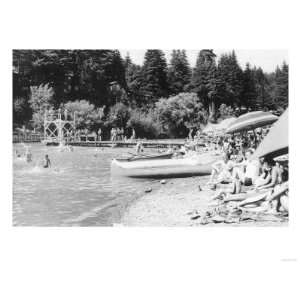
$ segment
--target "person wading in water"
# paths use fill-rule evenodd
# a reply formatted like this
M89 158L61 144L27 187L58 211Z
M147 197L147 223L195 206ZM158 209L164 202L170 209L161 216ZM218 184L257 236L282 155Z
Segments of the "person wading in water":
M43 168L44 166L44 168L48 168L51 167L51 162L48 155L46 153L44 160Z

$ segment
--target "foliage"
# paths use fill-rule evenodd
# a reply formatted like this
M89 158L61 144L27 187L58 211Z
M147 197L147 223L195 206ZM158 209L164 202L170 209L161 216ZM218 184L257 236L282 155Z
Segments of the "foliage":
M92 104L85 100L79 100L81 101L66 102L62 107L63 110L67 110L71 114L75 113L76 117L76 122L78 130L79 129L86 129L86 128L91 131L93 130L97 130L99 127L103 125L104 121L104 108L97 108Z
M122 103L116 103L115 105L111 107L106 119L106 126L110 127L114 127L125 128L126 124L130 117L130 112L128 106Z
M171 97L167 99L160 99L156 104L156 110L158 114L161 123L165 132L171 137L187 137L188 129L194 127L199 128L203 124L207 122L207 115L203 105L200 101L196 93L181 93L176 96Z
M183 92L189 83L191 78L191 70L187 59L185 50L173 50L171 56L170 64L168 68L168 80L170 92L171 94L175 95L179 93Z
M207 110L211 121L216 120L217 115L222 111L221 104L232 107L232 109L243 107L254 110L260 109L283 111L288 105L288 66L285 62L272 73L266 73L260 68L253 67L248 64L243 71L240 67L234 51L220 55L217 63L213 50L207 49L200 50L192 75L184 50L173 50L168 68L164 53L160 50L147 50L143 65L134 64L128 54L123 60L118 50L13 50L13 116L14 126L30 125L31 119L35 126L41 128L44 110L51 108L56 109L67 104L81 111L83 116L87 115L87 121L80 120L80 127L96 128L103 125L104 131L115 123L117 127L134 121L143 136L156 136L170 133L174 136L184 136L187 128L193 124L176 123L174 119L167 121L168 105L164 106L162 98L174 106L174 114L179 113L176 105L168 97L177 95L179 100L180 93L189 92L196 93L203 107L201 111L207 116ZM86 99L87 105L80 105L78 99ZM198 123L192 118L191 123ZM162 109L159 114L157 107Z
M240 104L246 107L247 108L256 106L255 102L257 98L257 88L255 80L255 70L251 70L250 64L246 63L246 68L243 73L242 81L241 102ZM258 82L259 85L258 89L260 89L263 82L261 77ZM263 91L260 92L263 94Z
M284 62L281 68L277 67L275 74L275 83L274 96L273 100L280 109L285 109L288 105L288 74L289 70L288 69L288 65Z
M29 102L31 108L33 112L33 123L36 128L41 129L43 125L44 115L46 111L53 108L54 89L47 84L44 85L42 84L38 86L31 86L30 88L31 94L28 102Z
M199 52L195 69L194 67L191 83L191 90L197 94L201 101L204 105L209 111L209 117L211 121L215 121L215 102L217 98L217 68L215 60L216 55L214 54L212 50L204 49Z
M127 127L132 128L134 128L137 137L140 138L150 138L150 139L162 137L162 127L158 119L157 113L152 109L148 110L147 112L138 108L136 109L131 110L131 114L129 119L127 123Z
M44 85L42 84L38 86L34 86L30 87L31 94L30 97L29 102L33 112L40 112L38 111L44 112L50 109L53 105L53 100L54 92L53 88L48 85L50 84L46 84Z
M164 53L160 50L147 50L145 56L144 63L142 68L141 73L143 79L142 81L141 90L143 94L144 99L144 103L151 106L153 102L160 98L168 95L167 70L167 64Z
M227 104L222 103L219 108L219 114L221 119L224 119L229 118L234 116L234 109L230 106L225 105Z
M28 121L31 119L32 113L31 109L28 102L25 98L21 97L17 97L14 99L13 106L13 121L15 126L19 126L24 124L24 121Z
M127 84L129 99L130 97L130 103L136 105L140 105L143 103L144 99L141 89L143 84L142 68L140 66L133 63L132 62L129 56L130 55L127 55L124 62L125 70L125 76Z
M237 61L237 59L234 50L230 53L221 55L218 64L218 80L219 84L218 91L218 96L221 101L226 104L235 106L239 106L243 105L242 97L243 87L243 72Z

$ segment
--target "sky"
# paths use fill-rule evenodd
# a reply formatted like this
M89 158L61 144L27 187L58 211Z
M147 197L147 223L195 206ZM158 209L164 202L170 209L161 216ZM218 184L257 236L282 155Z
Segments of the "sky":
M265 72L271 72L275 70L277 65L281 65L284 60L288 63L288 51L283 49L277 49L257 50L253 49L249 50L235 50L238 60L241 67L244 68L246 63L249 62L251 66L261 67ZM128 52L133 62L137 64L142 65L144 59L144 55L146 50L140 50L124 49L120 50L122 57L125 57ZM199 50L185 50L191 67L195 66L196 61ZM232 49L214 49L214 53L217 55L217 59L223 53L232 51ZM166 56L168 63L170 58L171 52L173 50L163 50Z

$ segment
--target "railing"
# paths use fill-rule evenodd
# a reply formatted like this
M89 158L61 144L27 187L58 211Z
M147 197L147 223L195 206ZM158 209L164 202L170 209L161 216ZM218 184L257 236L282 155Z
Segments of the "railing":
M43 140L43 135L38 133L14 133L13 136L13 143L30 143L41 142L42 138Z

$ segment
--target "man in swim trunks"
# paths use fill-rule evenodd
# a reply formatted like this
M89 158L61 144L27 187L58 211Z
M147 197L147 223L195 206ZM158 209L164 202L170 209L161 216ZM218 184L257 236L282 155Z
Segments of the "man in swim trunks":
M244 161L238 164L237 165L234 172L234 178L240 180L242 184L246 186L250 186L253 185L256 180L259 176L259 161L257 160L253 160L252 161L251 156L254 152L250 149L246 152L245 156L246 156Z
M52 167L51 166L51 162L47 154L45 156L44 163L43 167L46 168Z

